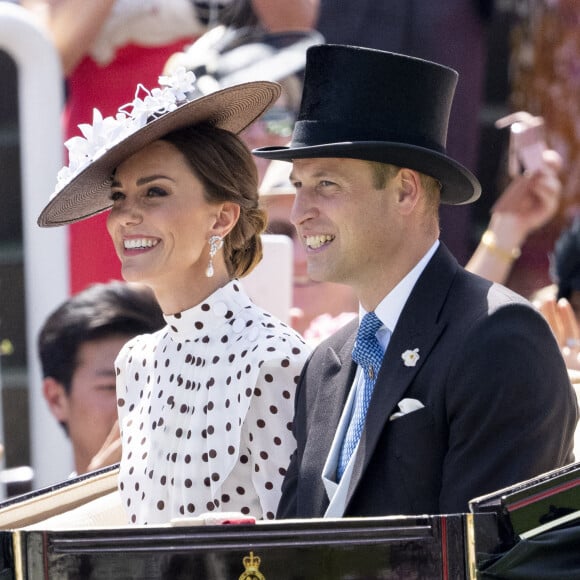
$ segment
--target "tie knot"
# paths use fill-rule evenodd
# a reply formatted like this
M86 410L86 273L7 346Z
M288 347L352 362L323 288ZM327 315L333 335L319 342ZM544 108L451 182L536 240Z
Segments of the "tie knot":
M374 312L369 312L362 318L357 335L355 347L352 356L354 361L367 369L371 366L377 370L383 355L382 349L376 337L376 333L382 325L382 323Z
M377 332L382 325L382 323L379 319L374 312L368 312L362 319L359 328L357 336L357 341L361 340L364 341L373 340L375 337Z

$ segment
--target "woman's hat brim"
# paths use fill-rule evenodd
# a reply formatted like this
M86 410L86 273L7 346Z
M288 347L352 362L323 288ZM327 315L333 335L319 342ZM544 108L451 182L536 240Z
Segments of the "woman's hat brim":
M92 162L59 191L55 194L39 216L37 223L42 227L60 226L82 220L107 210L112 204L109 196L112 173L118 165L147 145L178 129L202 123L209 123L214 126L237 134L251 124L279 97L281 89L278 84L267 81L257 81L229 87L185 103L173 111L165 114L151 121L139 130L113 146Z
M466 168L448 156L429 149L403 143L380 141L361 141L323 144L306 146L276 147L266 147L255 149L251 152L259 157L290 162L295 159L316 158L349 158L386 163L415 170L435 178L442 183L441 203L455 205L467 204L475 201L481 196L481 186L477 178Z

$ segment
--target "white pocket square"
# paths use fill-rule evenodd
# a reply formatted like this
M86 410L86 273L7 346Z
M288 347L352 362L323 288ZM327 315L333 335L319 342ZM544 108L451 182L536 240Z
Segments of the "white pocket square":
M389 417L389 421L395 420L403 416L418 410L425 407L419 400L410 398L403 398L398 404L398 410Z

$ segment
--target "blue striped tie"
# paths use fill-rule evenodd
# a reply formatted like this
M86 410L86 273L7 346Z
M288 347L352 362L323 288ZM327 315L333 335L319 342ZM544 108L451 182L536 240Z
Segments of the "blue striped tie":
M362 432L368 407L372 394L376 378L380 368L383 356L383 350L375 335L382 324L374 312L369 312L363 317L359 328L355 345L352 355L353 360L364 370L364 388L357 389L351 420L343 444L337 468L337 482L341 478L353 452L357 445Z

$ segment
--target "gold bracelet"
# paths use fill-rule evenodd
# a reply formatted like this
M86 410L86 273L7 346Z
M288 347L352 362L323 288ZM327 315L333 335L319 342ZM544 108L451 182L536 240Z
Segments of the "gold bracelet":
M504 261L510 263L518 259L521 255L521 249L516 247L509 250L498 246L497 242L497 238L494 232L486 230L481 239L481 243L493 254Z

